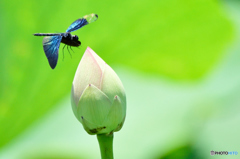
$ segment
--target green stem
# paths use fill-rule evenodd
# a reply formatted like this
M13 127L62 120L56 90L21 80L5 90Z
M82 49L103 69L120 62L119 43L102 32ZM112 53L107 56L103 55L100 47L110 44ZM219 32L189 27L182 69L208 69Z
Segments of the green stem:
M97 134L97 137L99 144L101 154L101 158L104 159L113 159L113 133L109 134Z

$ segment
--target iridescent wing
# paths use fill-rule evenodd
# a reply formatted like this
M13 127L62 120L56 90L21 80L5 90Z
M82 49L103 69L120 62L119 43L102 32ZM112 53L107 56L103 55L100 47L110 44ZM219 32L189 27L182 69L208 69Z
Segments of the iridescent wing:
M43 46L45 54L52 69L54 69L57 63L58 59L58 53L60 44L62 37L62 36L58 35L60 36L47 36L43 38Z
M71 32L79 29L84 26L97 20L98 19L98 15L93 13L92 14L86 15L82 18L78 19L71 24L66 31L67 32Z

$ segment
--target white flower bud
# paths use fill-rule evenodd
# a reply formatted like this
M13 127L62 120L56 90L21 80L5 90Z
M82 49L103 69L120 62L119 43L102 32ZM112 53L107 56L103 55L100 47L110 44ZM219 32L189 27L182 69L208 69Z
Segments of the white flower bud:
M77 69L73 82L71 95L72 103L72 108L75 115L78 120L82 123L85 130L90 134L101 134L106 133L106 134L120 130L124 122L126 114L126 98L124 89L122 84L119 78L109 65L106 64L92 49L88 47L83 56Z

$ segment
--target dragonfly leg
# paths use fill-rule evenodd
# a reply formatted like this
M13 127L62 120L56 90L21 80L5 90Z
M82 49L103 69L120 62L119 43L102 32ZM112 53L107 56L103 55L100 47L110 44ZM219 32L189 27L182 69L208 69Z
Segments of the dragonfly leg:
M63 52L63 61L64 59L64 49L66 45L65 44L62 50Z
M72 59L72 56L69 50L68 45L67 47L68 51ZM70 48L71 48L71 47L70 46Z
M70 49L74 52L72 48L71 47L70 45Z

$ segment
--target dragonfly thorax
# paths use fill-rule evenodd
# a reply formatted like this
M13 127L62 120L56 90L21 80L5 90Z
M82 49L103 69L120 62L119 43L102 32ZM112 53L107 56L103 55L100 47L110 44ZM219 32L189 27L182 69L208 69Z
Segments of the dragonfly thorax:
M74 46L77 47L81 45L81 43L78 39L78 36L76 35L71 35L71 34L67 32L68 33L62 33L62 37L61 42L65 44L70 46Z

